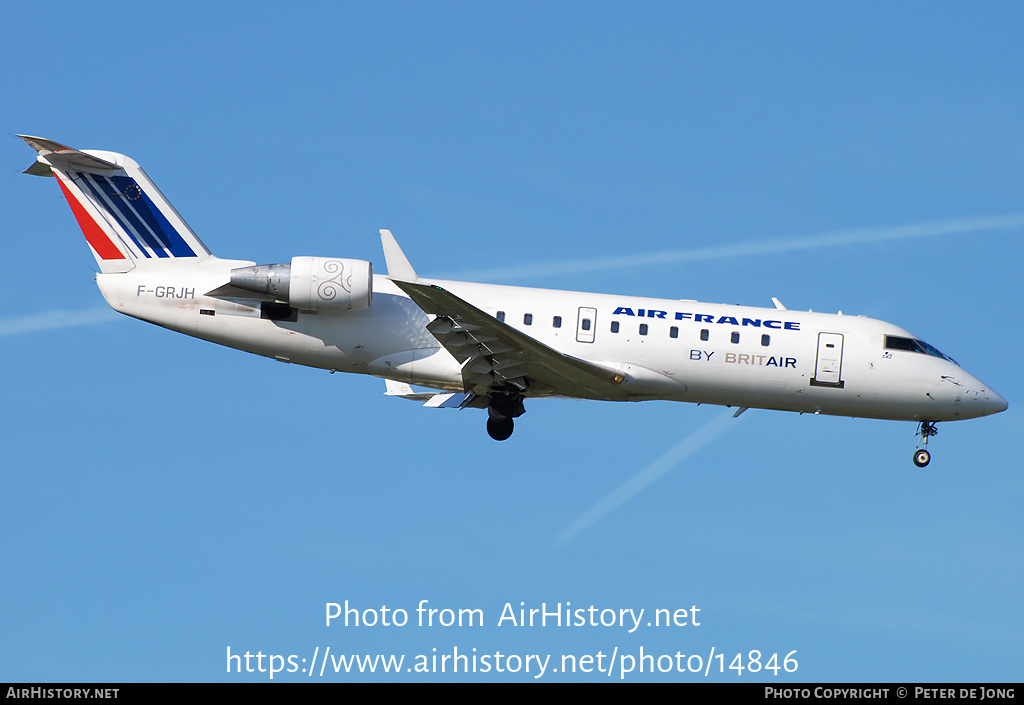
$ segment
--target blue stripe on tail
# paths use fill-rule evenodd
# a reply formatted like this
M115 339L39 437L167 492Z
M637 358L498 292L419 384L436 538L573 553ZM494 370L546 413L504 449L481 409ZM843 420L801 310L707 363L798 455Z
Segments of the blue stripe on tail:
M136 247L143 257L148 258L152 256L142 242L139 241L139 237L133 229L126 227L122 220L116 213L112 212L99 190L96 184L84 173L78 172L75 179L78 184L87 188L92 197L92 202L103 209L107 216L118 222Z
M186 242L144 191L133 178L126 176L107 176L96 174L88 174L110 199L98 199L107 211L135 241L136 233L158 257L197 257L196 253Z

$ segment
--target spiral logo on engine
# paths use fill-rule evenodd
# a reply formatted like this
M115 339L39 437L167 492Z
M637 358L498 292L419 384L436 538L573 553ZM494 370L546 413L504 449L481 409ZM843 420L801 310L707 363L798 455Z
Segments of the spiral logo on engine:
M331 260L324 263L322 267L323 271L327 275L335 275L318 285L318 295L322 300L329 301L334 299L337 295L338 287L348 293L351 293L351 274L346 279L343 262Z

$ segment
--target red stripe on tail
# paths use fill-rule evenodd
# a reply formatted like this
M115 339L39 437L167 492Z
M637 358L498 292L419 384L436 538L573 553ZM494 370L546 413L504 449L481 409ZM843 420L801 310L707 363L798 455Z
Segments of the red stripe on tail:
M88 243L102 260L122 260L126 259L125 255L118 249L102 229L86 211L78 200L65 185L59 176L57 180L79 224Z

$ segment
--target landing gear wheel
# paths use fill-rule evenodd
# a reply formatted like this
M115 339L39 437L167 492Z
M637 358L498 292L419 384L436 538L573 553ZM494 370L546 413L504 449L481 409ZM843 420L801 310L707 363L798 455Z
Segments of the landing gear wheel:
M919 449L915 451L913 458L915 465L922 468L927 466L930 461L930 452L924 449Z
M487 430L492 439L499 441L504 441L512 435L514 428L513 419L525 413L520 389L508 385L504 390L491 393L488 406L488 413Z
M504 420L497 420L490 417L487 422L487 431L491 438L497 441L502 441L506 440L512 435L514 428L514 424L512 419L508 418Z

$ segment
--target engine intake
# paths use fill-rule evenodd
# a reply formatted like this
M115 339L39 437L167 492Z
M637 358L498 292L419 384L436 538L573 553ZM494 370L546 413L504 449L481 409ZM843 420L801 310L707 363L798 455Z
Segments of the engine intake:
M230 283L237 288L271 296L297 309L335 311L364 309L370 306L372 299L372 264L366 261L350 259L314 257L294 257L290 264L259 265L232 269Z

